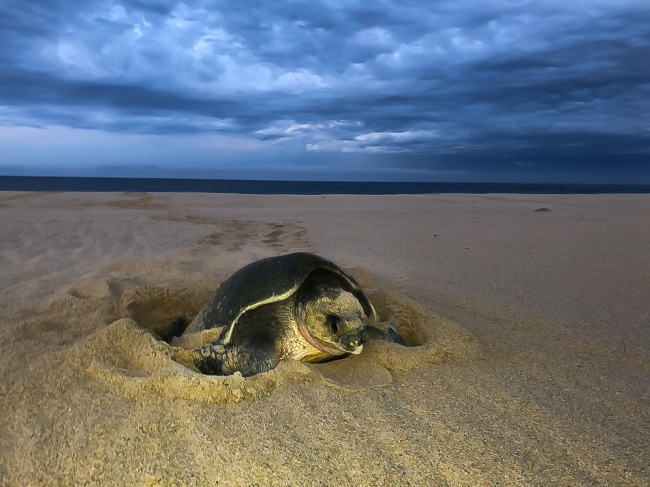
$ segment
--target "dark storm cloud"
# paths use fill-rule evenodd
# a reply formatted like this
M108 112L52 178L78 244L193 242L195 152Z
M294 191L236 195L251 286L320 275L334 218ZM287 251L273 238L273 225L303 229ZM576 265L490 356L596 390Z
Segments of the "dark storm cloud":
M522 169L541 164L541 155L559 160L577 156L587 159L616 155L621 160L650 155L650 9L645 1L599 0L530 2L514 0L432 2L428 0L315 2L123 0L109 1L5 1L0 22L0 125L63 126L132 133L237 133L268 144L270 148L289 148L315 153L404 154L410 157L388 157L393 165L429 166L491 160Z

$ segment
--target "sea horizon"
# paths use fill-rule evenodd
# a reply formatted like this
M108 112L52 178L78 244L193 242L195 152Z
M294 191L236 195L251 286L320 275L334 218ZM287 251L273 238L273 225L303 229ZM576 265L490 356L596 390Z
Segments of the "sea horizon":
M459 193L463 194L650 194L650 184L563 183L499 182L409 182L383 181L327 181L226 179L115 177L73 176L0 176L0 191L23 191L46 192L52 191L75 192L153 192L208 193L310 195L339 194L362 195L433 194Z

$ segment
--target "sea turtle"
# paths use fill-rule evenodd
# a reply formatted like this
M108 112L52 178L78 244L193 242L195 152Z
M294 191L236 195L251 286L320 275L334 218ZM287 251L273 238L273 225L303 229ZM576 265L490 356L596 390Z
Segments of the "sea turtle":
M377 312L353 277L328 259L312 253L297 252L259 260L245 266L222 283L211 300L189 326L188 332L196 332L216 328L223 328L216 341L195 351L195 365L203 374L228 375L238 371L244 376L249 376L275 368L280 360L294 359L309 362L322 362L361 353L366 337L382 339L403 345L404 341L391 324L380 322Z

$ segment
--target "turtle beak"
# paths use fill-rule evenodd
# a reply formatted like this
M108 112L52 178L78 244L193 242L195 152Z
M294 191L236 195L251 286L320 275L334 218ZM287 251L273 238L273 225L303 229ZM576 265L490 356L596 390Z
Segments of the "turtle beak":
M365 329L362 328L360 331L343 336L339 341L340 346L347 352L353 354L360 354L363 349L363 345L365 341Z

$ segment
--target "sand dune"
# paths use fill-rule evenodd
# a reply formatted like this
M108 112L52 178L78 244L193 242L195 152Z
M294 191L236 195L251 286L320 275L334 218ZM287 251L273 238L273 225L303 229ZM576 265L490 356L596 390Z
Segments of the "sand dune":
M650 197L643 195L611 196L257 196L181 194L0 193L1 360L0 485L646 485L650 476L650 376L647 290L650 286ZM176 340L171 347L160 339L174 316L194 317L224 278L246 263L262 257L298 250L317 251L347 268L363 285L383 317L394 320L410 346L370 343L361 355L326 364L281 363L276 370L250 378L202 376L187 367L184 351L197 337Z

